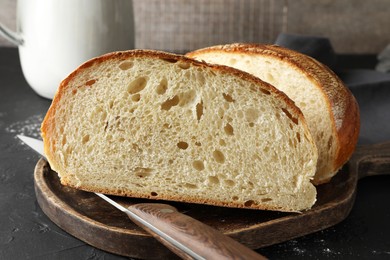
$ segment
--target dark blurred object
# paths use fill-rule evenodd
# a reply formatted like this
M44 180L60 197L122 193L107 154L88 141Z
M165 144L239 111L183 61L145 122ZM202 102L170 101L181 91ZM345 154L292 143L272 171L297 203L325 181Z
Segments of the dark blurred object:
M330 68L334 69L337 61L336 55L331 43L329 39L324 37L307 35L280 33L275 42L277 45L291 49L307 55L312 57L326 65Z
M385 49L381 52L379 54L377 57L378 59L378 63L375 69L381 72L386 72L384 73L390 72L390 44L388 45L387 45Z

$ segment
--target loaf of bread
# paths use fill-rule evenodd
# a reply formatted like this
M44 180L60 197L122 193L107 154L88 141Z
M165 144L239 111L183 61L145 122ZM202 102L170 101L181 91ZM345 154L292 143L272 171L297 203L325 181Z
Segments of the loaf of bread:
M273 45L239 44L230 44L210 47L189 53L186 56L212 63L226 65L248 72L271 84L288 95L303 112L317 146L319 155L317 169L313 183L318 184L328 182L348 160L354 151L358 139L360 123L358 105L350 91L334 73L324 65L310 57L288 49Z
M108 54L91 60L80 66L61 83L41 127L45 152L50 165L60 176L62 184L89 191L124 196L208 204L221 206L286 211L302 211L310 208L316 200L316 189L311 181L315 173L317 160L317 149L301 112L287 96L272 86L249 74L226 66L211 65L181 56L158 51L135 50Z

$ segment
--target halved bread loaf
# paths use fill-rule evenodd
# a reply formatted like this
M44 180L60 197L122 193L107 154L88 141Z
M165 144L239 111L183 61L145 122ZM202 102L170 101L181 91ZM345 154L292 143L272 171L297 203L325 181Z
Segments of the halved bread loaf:
M351 93L334 73L324 65L306 55L281 47L273 45L247 44L228 44L201 49L187 54L187 56L210 63L230 66L250 73L271 84L288 95L303 112L317 146L319 155L317 169L313 183L318 184L328 182L348 160L354 151L358 139L360 123L358 106L356 101Z
M315 202L316 190L310 181L315 173L317 158L317 150L302 113L287 96L270 85L249 74L229 67L208 65L182 56L156 51L137 50L107 54L86 62L67 77L61 84L41 127L47 158L52 168L57 171L63 184L89 191L125 196L209 204L222 206L289 211L298 211L309 209Z

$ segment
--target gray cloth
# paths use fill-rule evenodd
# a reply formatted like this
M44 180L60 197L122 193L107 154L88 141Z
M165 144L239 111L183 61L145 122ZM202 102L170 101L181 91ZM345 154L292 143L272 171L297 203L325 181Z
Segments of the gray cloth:
M307 35L291 34L282 33L278 35L275 44L294 50L312 57L333 69L336 64L336 56L333 48L329 39L324 37Z
M375 69L381 72L389 73L390 71L390 44L388 45L387 45L385 49L382 52L381 51L377 57L378 59L378 63Z

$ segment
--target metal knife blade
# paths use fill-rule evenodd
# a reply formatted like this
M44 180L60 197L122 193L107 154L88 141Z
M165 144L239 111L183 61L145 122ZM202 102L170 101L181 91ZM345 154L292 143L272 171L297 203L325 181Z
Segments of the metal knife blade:
M202 223L180 213L174 208L168 205L162 204L138 204L126 208L103 194L99 193L95 194L126 214L133 221L179 256L186 258L191 257L195 259L201 259L226 257L239 256L244 259L266 259L245 246ZM28 146L45 158L43 141L23 135L16 136ZM189 234L183 230L178 230L183 228L182 221L190 223L197 232L189 238ZM161 218L155 216L156 211L159 211ZM162 215L172 214L164 219ZM203 233L207 233L210 237L206 237ZM181 224L179 229L177 223ZM192 237L195 241L190 241Z

